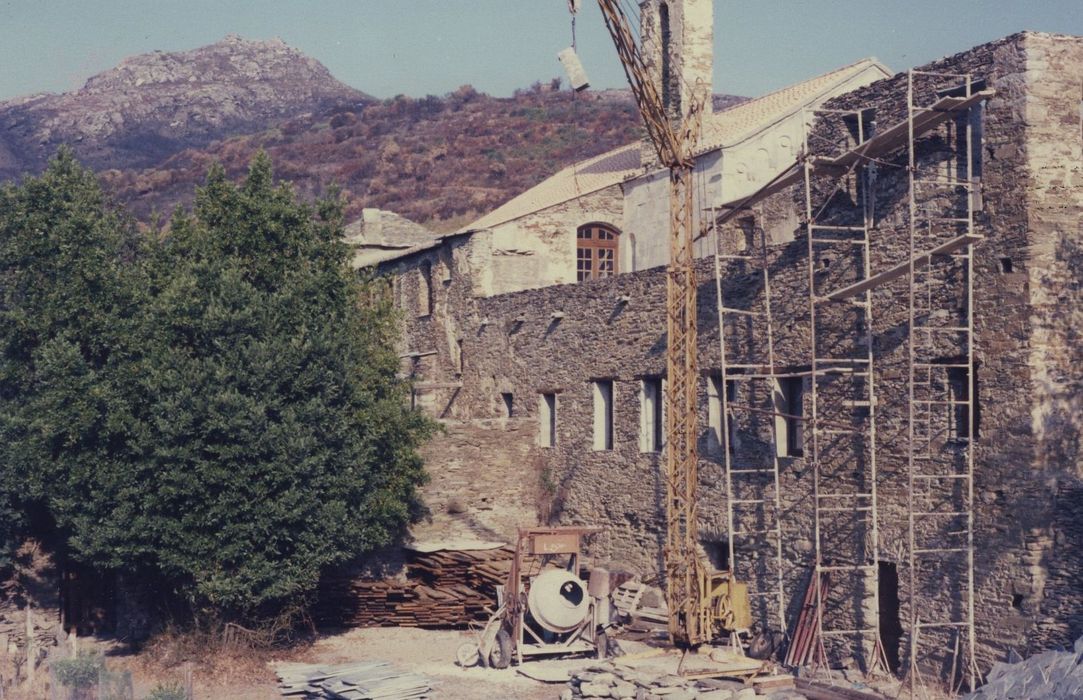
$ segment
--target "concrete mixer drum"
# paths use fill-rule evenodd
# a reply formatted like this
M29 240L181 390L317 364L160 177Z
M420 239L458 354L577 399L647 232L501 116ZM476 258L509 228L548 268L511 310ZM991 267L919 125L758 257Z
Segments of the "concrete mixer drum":
M536 623L550 632L563 633L576 630L591 613L591 606L586 583L573 573L562 569L550 569L541 573L531 581L527 601L528 610Z

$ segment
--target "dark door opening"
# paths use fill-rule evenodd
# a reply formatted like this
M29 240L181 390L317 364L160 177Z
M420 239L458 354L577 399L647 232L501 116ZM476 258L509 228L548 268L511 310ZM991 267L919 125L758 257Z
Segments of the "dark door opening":
M899 581L897 565L893 563L879 561L879 631L887 662L891 671L897 673L900 667L900 645L903 633L903 629L900 618Z

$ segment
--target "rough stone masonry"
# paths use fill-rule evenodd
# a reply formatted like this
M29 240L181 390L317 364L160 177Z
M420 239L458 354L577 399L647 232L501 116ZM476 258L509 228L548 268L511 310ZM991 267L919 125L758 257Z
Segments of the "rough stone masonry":
M1083 126L1080 112L1083 38L1023 32L936 62L926 70L971 75L996 93L979 111L973 155L981 192L973 221L984 239L975 248L972 313L976 330L975 415L975 533L976 615L979 662L986 670L1010 648L1024 652L1069 644L1083 633L1083 461L1081 457L1083 239ZM644 448L643 387L664 378L665 277L661 267L590 281L485 297L491 241L483 230L384 265L405 318L404 364L417 383L416 401L447 424L448 434L429 449L428 467L437 482L456 486L429 494L435 511L455 497L469 510L481 502L501 502L527 525L537 520L604 526L589 548L596 561L615 560L655 577L660 568L664 521L660 451ZM958 615L957 583L966 559L949 557L910 589L907 565L907 281L905 277L879 287L873 294L873 351L876 358L879 568L865 583L879 587L880 610L869 610L870 590L837 604L857 621L877 620L892 663L906 662L911 630L905 628L912 606ZM725 567L726 497L716 412L719 345L713 266L706 259L700 266L699 349L701 410L700 525L704 551ZM768 246L776 367L796 375L809 364L809 280L805 233L800 227ZM781 458L783 577L790 623L802 596L812 561L811 469L806 443ZM876 271L907 260L907 177L904 151L878 162L872 187L871 268ZM839 97L827 106L842 110L868 110L870 128L886 128L906 118L905 73ZM798 186L760 203L733 231L727 243L741 250L743 231L772 230L803 215L802 192ZM763 466L772 453L772 416L736 411L729 429L744 461ZM952 168L966 124L952 120L918 140L918 166ZM763 288L756 269L735 261L722 270L728 306L762 308ZM735 551L737 573L762 590L773 576L771 543L751 538ZM765 329L755 316L726 327L731 362L761 362ZM946 260L927 287L946 317L961 311L959 267ZM816 260L816 285L853 281L855 258L837 254ZM610 390L611 447L596 450L597 392ZM460 446L493 445L469 456L473 481L440 481L444 464L463 464ZM770 401L766 383L749 381L733 387L735 405L761 406ZM866 453L853 450L833 467L833 479L861 481ZM858 318L840 310L833 342L851 342ZM931 545L954 543L950 523L916 533ZM843 541L859 552L872 532L839 526ZM949 467L967 446L938 445ZM948 406L935 419L949 430L960 414ZM751 528L764 513L746 508L739 525ZM938 357L949 364L959 349L945 340ZM808 379L798 409L809 415ZM948 494L948 505L962 503L962 494ZM863 184L844 187L856 199ZM780 612L760 607L764 621Z

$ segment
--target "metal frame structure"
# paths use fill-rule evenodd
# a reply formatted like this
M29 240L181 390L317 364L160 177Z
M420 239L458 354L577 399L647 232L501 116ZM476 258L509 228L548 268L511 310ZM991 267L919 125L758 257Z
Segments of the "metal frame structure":
M736 539L752 540L773 539L772 555L775 578L771 591L762 585L747 594L754 606L756 600L774 599L773 610L768 605L767 612L776 615L775 625L781 641L786 635L786 600L783 576L780 470L775 419L778 415L771 399L777 392L777 382L771 297L770 269L766 233L762 227L757 227L758 236L753 236L748 244L758 246L758 251L747 250L745 254L723 253L722 229L716 229L714 264L717 305L720 364L719 400L721 421L719 442L723 457L725 479L728 564L731 575L736 576ZM735 466L736 448L732 443L730 421L733 413L741 408L730 405L729 387L739 381L766 380L769 405L765 409L743 408L762 414L771 415L771 467L765 467L754 463ZM767 364L731 363L727 349L726 330L728 316L762 319L765 330ZM759 264L763 294L763 311L726 307L722 260L727 262ZM747 506L760 510L762 526L758 529L737 529L739 518L735 512ZM741 492L750 491L747 497L737 497L735 483L742 483ZM765 622L764 629L770 629L772 625ZM760 576L748 580L759 581Z
M851 648L868 673L888 669L879 631L879 555L876 408L871 287L855 293L836 297L823 288L833 280L817 263L847 268L853 287L871 279L870 227L873 220L868 161L855 159L840 176L832 170L819 171L812 147L813 127L818 119L852 120L857 149L866 143L864 111L805 110L805 124L803 172L809 301L810 399L810 461L813 476L814 546L813 596L815 608L814 666L829 667L825 638L849 639L857 648ZM832 185L818 202L817 179L826 175ZM862 610L865 597L872 597L872 614ZM843 185L852 182L854 191L837 197ZM828 612L839 596L847 604ZM825 578L831 577L830 593L825 588ZM827 522L832 526L830 536L824 531ZM846 124L836 124L846 134Z
M667 370L668 390L665 397L666 417L666 543L663 554L666 577L666 602L670 612L669 633L677 644L695 646L711 640L715 617L711 607L711 576L698 553L697 344L697 282L694 268L695 194L693 150L698 139L701 104L689 104L686 115L670 116L641 54L628 19L617 0L598 0L604 21L614 43L641 116L661 163L670 170L669 263L667 267Z
M583 536L601 532L600 527L564 526L560 527L519 528L512 565L502 594L504 601L495 617L501 618L503 624L510 634L512 645L512 658L521 665L525 656L596 652L600 641L599 611L592 601L591 610L575 630L559 635L545 635L527 623L527 597L533 577L539 570L526 571L523 567L524 561L529 556L539 561L551 557L567 557L564 568L578 576L581 566L582 551L581 542Z
M857 630L824 630L822 599L838 590L839 576L827 581L830 574L841 569L879 573L876 479L869 479L870 491L845 494L842 506L822 504L835 495L822 492L823 441L829 430L853 428L823 413L820 382L866 373L853 371L867 365L869 379L866 396L851 408L868 408L868 474L875 475L875 424L876 402L873 363L871 290L905 276L911 289L908 297L909 342L907 405L907 456L910 601L917 600L919 559L949 554L966 559L962 588L953 598L960 606L944 620L921 617L916 605L910 605L911 638L909 679L912 690L922 684L917 665L923 630L944 627L958 630L956 650L965 644L963 664L953 659L951 676L966 675L971 688L980 680L974 658L973 491L973 450L970 438L975 432L973 338L973 244L982 240L973 223L974 182L972 121L967 123L965 159L961 177L921 178L915 153L916 139L967 113L995 94L966 75L939 75L954 83L924 107L915 105L914 75L936 75L912 71L908 79L907 119L866 135L861 111L814 110L817 115L854 116L857 144L838 153L812 153L808 141L811 121L806 114L806 149L793 165L751 195L724 206L724 213L714 219L717 230L756 204L795 185L804 184L810 294L812 368L811 462L815 470L816 518L815 569L805 605L816 618L812 638L799 641L811 646L813 665L826 666L825 635L875 639L871 647L863 642L868 671L887 666L877 623ZM885 157L905 149L909 162L910 235L907 259L873 274L870 263L869 229L876 224L869 179L857 204L862 210L860 225L834 230L817 222L822 208L814 208L811 193L814 180L824 177L839 180L868 172ZM936 329L922 326L917 287L924 287L926 300L932 301L933 270L946 260L962 260L965 267L965 317L955 325ZM821 357L816 351L819 313L829 304L848 302L861 312L866 355L858 360ZM820 525L829 508L868 514L871 538L865 542L869 563L839 566L828 563ZM949 411L965 411L965 451L954 447L956 473L936 474L924 466L932 440L933 406ZM815 260L818 245L845 245L860 252L860 269L854 281L834 290L817 290ZM928 224L938 218L921 213L917 193L923 187L939 187L967 198L965 215L952 222L956 227L941 236L921 235L922 216ZM933 334L953 332L966 340L956 361L928 362L913 351L921 344L929 345ZM920 381L919 372L965 369L965 388L953 396L921 396L918 387L934 387L934 381ZM943 534L963 536L958 547L918 547L917 531L930 523ZM955 496L954 510L923 510L916 497L924 483L927 496L940 483L940 495ZM945 519L964 519L964 529L951 531ZM948 156L959 162L958 146ZM878 596L878 585L869 592Z
M908 546L910 635L908 679L911 698L922 685L921 656L926 635L941 643L945 633L954 637L949 683L955 691L965 678L971 690L981 681L975 658L974 597L974 442L975 434L973 244L979 239L974 230L974 181L972 105L959 113L967 118L965 129L956 128L954 148L918 159L915 123L937 106L919 106L916 81L924 81L924 93L945 82L968 101L976 94L971 76L910 70L907 79L909 245L908 352ZM923 576L935 577L938 586L950 585L948 606L918 606ZM952 266L964 278L965 296L961 307L947 308L959 296L944 292ZM944 435L960 409L964 413L965 435ZM950 373L965 371L965 389L954 396ZM962 240L966 243L940 255L918 255ZM963 577L938 569L952 565L966 572ZM934 532L941 540L921 541Z

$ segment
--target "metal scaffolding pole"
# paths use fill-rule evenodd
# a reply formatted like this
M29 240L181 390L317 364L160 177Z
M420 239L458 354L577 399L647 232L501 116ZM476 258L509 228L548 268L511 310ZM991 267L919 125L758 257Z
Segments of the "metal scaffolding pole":
M786 636L786 603L783 578L780 471L773 405L768 405L768 410L749 408L749 412L770 415L768 422L771 427L772 457L770 468L756 463L734 467L736 452L730 429L734 408L730 403L730 385L736 389L734 370L729 358L726 335L727 317L734 315L745 318L762 319L765 326L766 373L756 377L767 381L765 396L769 403L775 391L776 373L769 262L766 233L762 227L757 227L759 233L758 242L753 236L750 245L759 244L755 255L748 249L745 255L723 254L722 229L716 229L714 265L718 315L720 366L720 384L717 388L721 420L719 441L723 454L726 494L728 564L730 572L736 576L736 539L748 540L752 546L762 545L764 539L770 539L774 572L763 572L775 580L766 588L758 575L747 577L755 587L749 594L750 601L773 599L773 609L766 609L768 616L774 615L774 625L765 622L765 630L773 626L778 630L780 640ZM753 263L758 260L762 279L763 311L727 307L722 262L724 256L728 261ZM742 522L755 520L752 514L740 515L736 511L741 506L750 506L760 511L761 525L757 527L745 526L739 530ZM740 498L735 490L735 484L741 484ZM754 347L750 348L752 356L757 354ZM749 393L753 379L749 378ZM750 346L755 342L749 337ZM767 476L769 483L763 483Z
M806 114L803 165L809 296L811 376L809 382L811 410L810 459L813 471L814 545L813 599L815 603L815 636L812 658L814 667L829 667L826 639L850 640L852 655L861 661L867 674L888 669L879 632L879 547L876 442L876 406L872 304L871 265L870 231L873 205L867 161L856 159L841 176L835 169L818 172L811 131L818 117L853 119L857 150L866 143L864 111L808 110ZM830 278L816 264L828 258L820 252L841 250L831 256L851 261L849 293L839 296L825 289ZM826 613L830 602L826 587L826 578L831 577L831 591L851 604ZM846 178L853 178L856 196L834 199ZM824 176L831 189L823 201L817 201L816 181ZM848 351L839 350L840 336L850 343ZM840 537L840 525L850 526L849 537ZM852 311L857 310L858 321L846 321ZM859 465L846 473L840 465ZM830 217L842 214L842 224ZM841 421L847 428L830 427ZM825 524L830 524L830 537L825 531Z
M973 215L974 164L971 107L958 113L966 119L966 127L954 130L955 144L945 155L941 149L918 159L914 124L932 108L918 106L918 79L925 93L945 82L969 100L974 94L971 75L910 71L907 78L909 247L908 340L908 559L910 640L907 681L911 698L928 690L920 668L927 655L940 665L946 661L935 654L951 653L948 683L953 692L965 681L972 690L980 680L975 657L974 600L974 529L973 500L975 420L973 284L975 235ZM928 257L927 264L918 266L919 252L935 249L946 237L955 240L965 237L965 251ZM918 605L925 597L921 584L935 579L942 600ZM952 267L964 277L963 307L955 305L959 283L948 285ZM952 311L964 315L939 326L936 319L951 318ZM963 568L963 575L958 577L952 567Z

